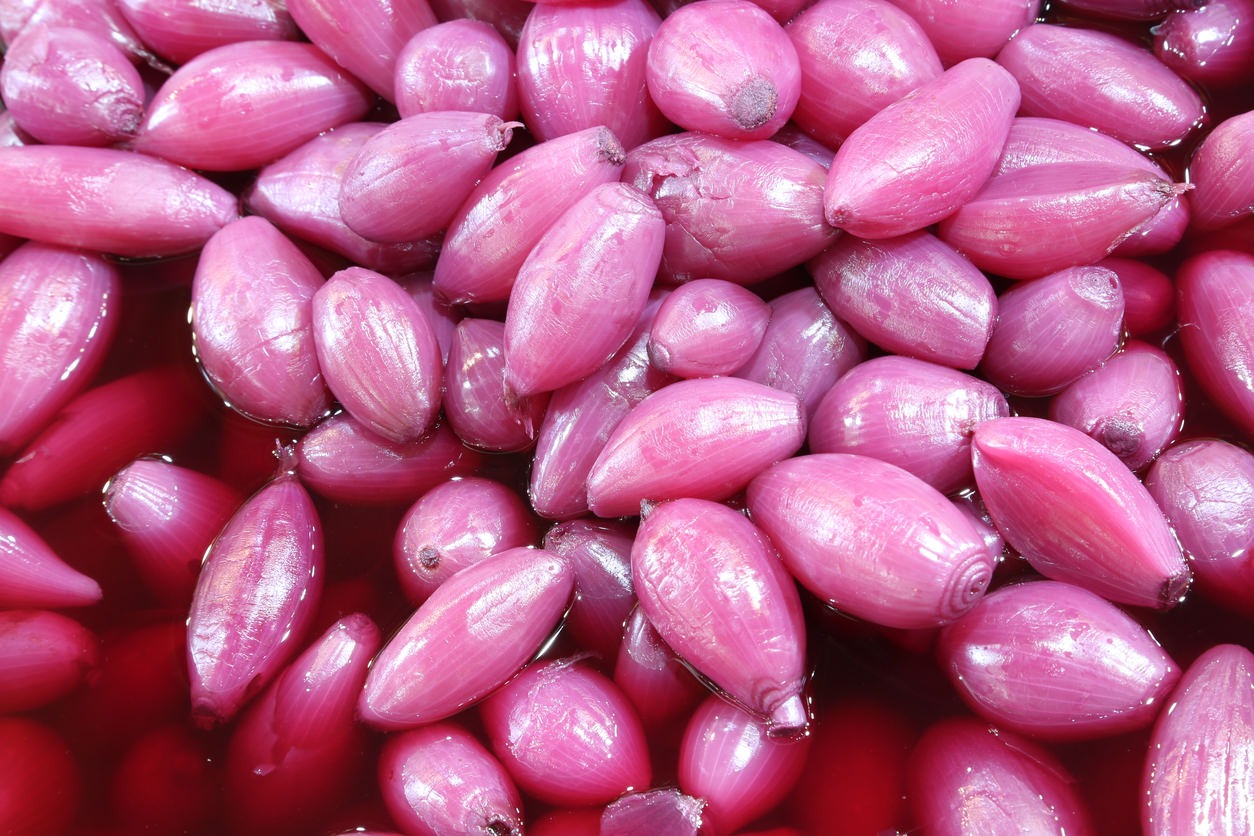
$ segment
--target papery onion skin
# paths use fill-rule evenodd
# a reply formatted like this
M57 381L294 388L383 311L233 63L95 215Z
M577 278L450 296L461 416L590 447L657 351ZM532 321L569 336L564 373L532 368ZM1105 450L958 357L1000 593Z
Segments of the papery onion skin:
M604 836L633 836L638 833L666 833L675 836L697 836L702 825L705 801L682 793L675 788L661 788L644 792L627 794L606 806L601 816L600 833Z

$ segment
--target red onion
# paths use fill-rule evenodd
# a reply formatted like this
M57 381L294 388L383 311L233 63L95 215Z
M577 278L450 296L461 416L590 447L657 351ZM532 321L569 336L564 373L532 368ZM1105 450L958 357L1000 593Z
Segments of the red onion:
M583 806L607 803L626 792L650 786L651 772L643 730L627 699L607 677L573 659L561 659L531 666L486 700L480 711L492 748L521 789L548 804Z
M345 172L339 200L341 217L354 232L369 240L387 243L402 243L430 237L444 230L473 188L490 170L498 152L508 146L515 123L506 124L490 114L442 111L414 115L388 126L364 143Z
M0 713L15 714L40 708L66 695L78 687L99 663L98 643L93 633L76 621L54 612L38 610L0 610Z
M392 98L394 67L401 49L413 35L437 23L437 17L426 0L287 0L287 6L294 21L313 43L340 65L384 98Z
M297 657L240 718L230 738L224 769L227 795L232 799L232 817L239 828L292 827L294 823L320 821L348 795L365 759L365 730L355 723L356 695L365 680L367 665L380 644L379 628L365 615L353 614L339 620Z
M501 763L470 733L454 722L432 724L391 737L379 759L380 782L385 801L394 819L405 827L407 833L431 836L457 831L470 832L479 829L503 836L512 836L523 832L522 803L517 790Z
M215 48L187 62L161 86L148 108L133 147L144 153L203 170L225 171L257 168L278 159L328 129L363 117L371 103L361 83L345 73L313 45L278 41L250 41ZM265 134L241 141L251 119L266 118L269 128Z
M804 440L805 422L796 396L747 381L721 377L679 381L642 400L614 429L587 476L589 508L598 516L608 517L639 513L641 502L681 498L726 499L738 492L763 468L796 452Z
M784 28L797 52L801 70L801 88L793 121L810 135L836 148L859 126L888 105L941 74L943 66L916 19L884 0L821 0L802 11Z
M869 241L846 235L808 265L816 286L833 313L868 340L894 353L968 370L979 364L998 318L998 301L987 278L951 247L926 232L914 232L898 237Z
M239 506L242 498L232 487L215 478L156 457L136 459L111 477L104 487L104 506L134 560L139 574L158 600L171 607L184 607L190 604L205 553Z
M118 150L53 146L0 147L0 178L10 186L0 194L0 232L64 246L139 258L182 254L198 249L219 229L238 217L237 200L230 193L200 176L162 160Z
M408 599L415 604L421 604L443 583L462 569L484 560L501 551L532 545L536 537L529 511L517 495L503 484L479 477L467 477L448 481L429 490L407 511L396 534L394 552L397 575Z
M0 387L9 395L0 411L0 452L11 453L20 448L84 387L99 369L114 336L118 320L117 302L121 291L119 270L101 257L29 241L6 255L0 265L0 293L6 301L0 309ZM49 339L50 322L56 335Z
M577 2L568 4L540 3L528 16L521 33L518 48L517 92L525 121L537 139L546 140L600 125L609 128L627 150L668 131L669 125L646 89L646 59L661 20L646 0L611 0L597 3Z
M0 831L116 836L121 833L725 833L765 836L1021 829L1113 833L1195 819L1192 830L1243 832L1244 760L1200 757L1193 743L1243 752L1242 704L1230 694L1250 647L1251 356L1246 275L1254 244L1245 158L1251 32L1244 0L1068 0L1043 7L1029 0L796 0L290 0L0 0L4 60L0 142L0 540L0 669L0 711L36 713L0 719ZM51 31L49 61L23 59ZM84 82L107 66L117 77L96 91Z
M201 725L214 725L231 720L245 703L278 674L284 663L299 650L309 630L323 583L323 536L318 514L306 492L292 472L283 472L236 511L206 554L188 617L188 659L192 688L192 714Z
M124 54L104 36L72 28L28 26L8 48L0 75L0 93L19 128L41 142L69 145L107 145L126 139L136 132L143 114L144 98L141 78Z
M435 257L436 244L426 240L396 244L382 244L368 240L352 231L342 219L339 206L344 173L368 140L383 129L384 125L373 123L352 123L324 133L277 161L265 167L245 195L245 204L249 211L264 217L285 233L343 256L365 268L390 274L428 268Z
M625 183L606 183L595 187L568 207L539 239L519 269L509 299L505 320L504 349L506 395L521 398L557 389L580 380L602 367L625 343L648 302L651 285L661 259L665 226L662 216L650 198Z
M938 836L956 836L974 832L991 833L1006 829L1065 835L1094 833L1091 821L1072 777L1055 757L1040 746L1020 736L968 718L957 718L938 723L926 732L911 755L909 792L918 820L926 821Z
M989 420L975 428L972 446L976 484L992 518L1009 543L1041 573L1055 579L1069 581L1118 602L1167 610L1179 603L1190 583L1190 572L1176 540L1157 505L1124 463L1105 447L1072 427L1033 418L1018 417Z
M687 716L708 693L708 689L675 654L657 632L641 608L632 609L622 629L622 645L618 653L612 678L633 704L638 715L648 729L657 728Z
M1101 31L1037 23L1025 28L1000 52L996 60L1018 80L1023 98L1022 115L1057 118L1097 129L1113 137L1148 148L1164 148L1185 138L1202 121L1203 103L1194 90L1148 52L1119 37Z
M317 356L314 337L313 298L325 280L314 265L280 232L264 218L247 217L226 226L207 242L199 259L192 288L191 322L196 355L207 377L225 401L242 414L259 419L302 427L310 426L330 410L331 400Z
M588 519L577 519L553 525L544 535L544 548L564 557L574 568L576 599L567 615L563 628L583 646L598 652L608 661L614 661L620 641L627 639L624 625L635 603L631 576L630 553L636 532L634 526L623 522Z
M300 33L283 3L272 0L207 0L116 0L117 9L146 45L159 55L175 64L183 64L205 51L232 43L255 40L297 40Z
M991 722L1028 735L1052 740L1114 734L1151 725L1162 702L1180 677L1180 670L1146 630L1109 602L1081 588L1050 580L1010 585L986 596L965 616L942 630L938 648L941 664L961 696L975 712Z
M379 436L397 443L413 442L425 436L436 420L440 402L442 378L441 352L431 324L415 300L396 283L377 273L361 268L349 268L334 275L312 295L312 333L318 361L330 389L349 414Z
M390 639L372 665L359 701L359 714L368 724L381 729L405 729L448 718L486 696L516 674L557 627L573 593L573 570L566 560L542 550L514 548L471 566L440 586Z
M791 117L800 93L801 73L796 50L778 23L761 8L747 0L711 0L681 7L664 20L648 48L647 82L649 95L666 117L686 130L697 131L736 140L768 139Z
M449 426L466 446L491 452L512 452L526 450L533 446L542 423L548 415L548 392L508 402L502 396L506 382L505 324L496 320L467 317L457 323L445 368L445 389L442 407Z
M888 356L866 361L845 374L828 391L820 403L809 428L809 447L813 453L855 453L871 456L905 469L947 495L974 484L971 466L971 433L982 421L1010 415L1004 395L988 383L947 368L907 357ZM902 403L921 404L919 409L901 409Z
M734 832L772 808L791 791L801 772L809 749L810 739L780 740L756 717L712 694L693 713L685 732L680 755L680 785L689 795L706 800L705 815L723 832Z
M856 129L837 152L830 171L824 196L824 215L830 224L862 238L887 238L914 232L950 215L975 195L995 166L1021 96L1014 78L999 66L984 58L973 58L960 63L880 111Z
M1159 834L1185 829L1241 831L1254 825L1254 811L1249 804L1254 790L1254 766L1247 755L1254 740L1254 702L1251 698L1254 659L1247 648L1231 645L1215 645L1189 667L1161 714L1151 739L1143 783L1142 823L1146 833Z
M519 115L518 95L514 79L516 63L514 53L499 33L486 23L472 20L454 20L424 29L413 36L403 47L397 57L393 81L394 100L400 116L405 117L432 111L467 111L488 113L508 122Z
M731 373L742 367L759 347L771 315L769 306L753 293L732 283L714 279L698 279L680 286L660 306L649 335L649 363L661 371L683 378L711 376Z
M795 587L766 536L740 513L708 500L680 499L648 509L631 549L632 584L644 613L669 647L732 699L765 720L772 737L793 737L804 733L808 718L802 695L805 649L801 604Z
M769 535L790 572L810 591L837 608L874 623L903 628L933 627L955 620L978 602L992 578L993 558L969 520L932 487L902 469L870 457L851 454L816 454L788 459L762 472L748 487L748 505L754 522Z

